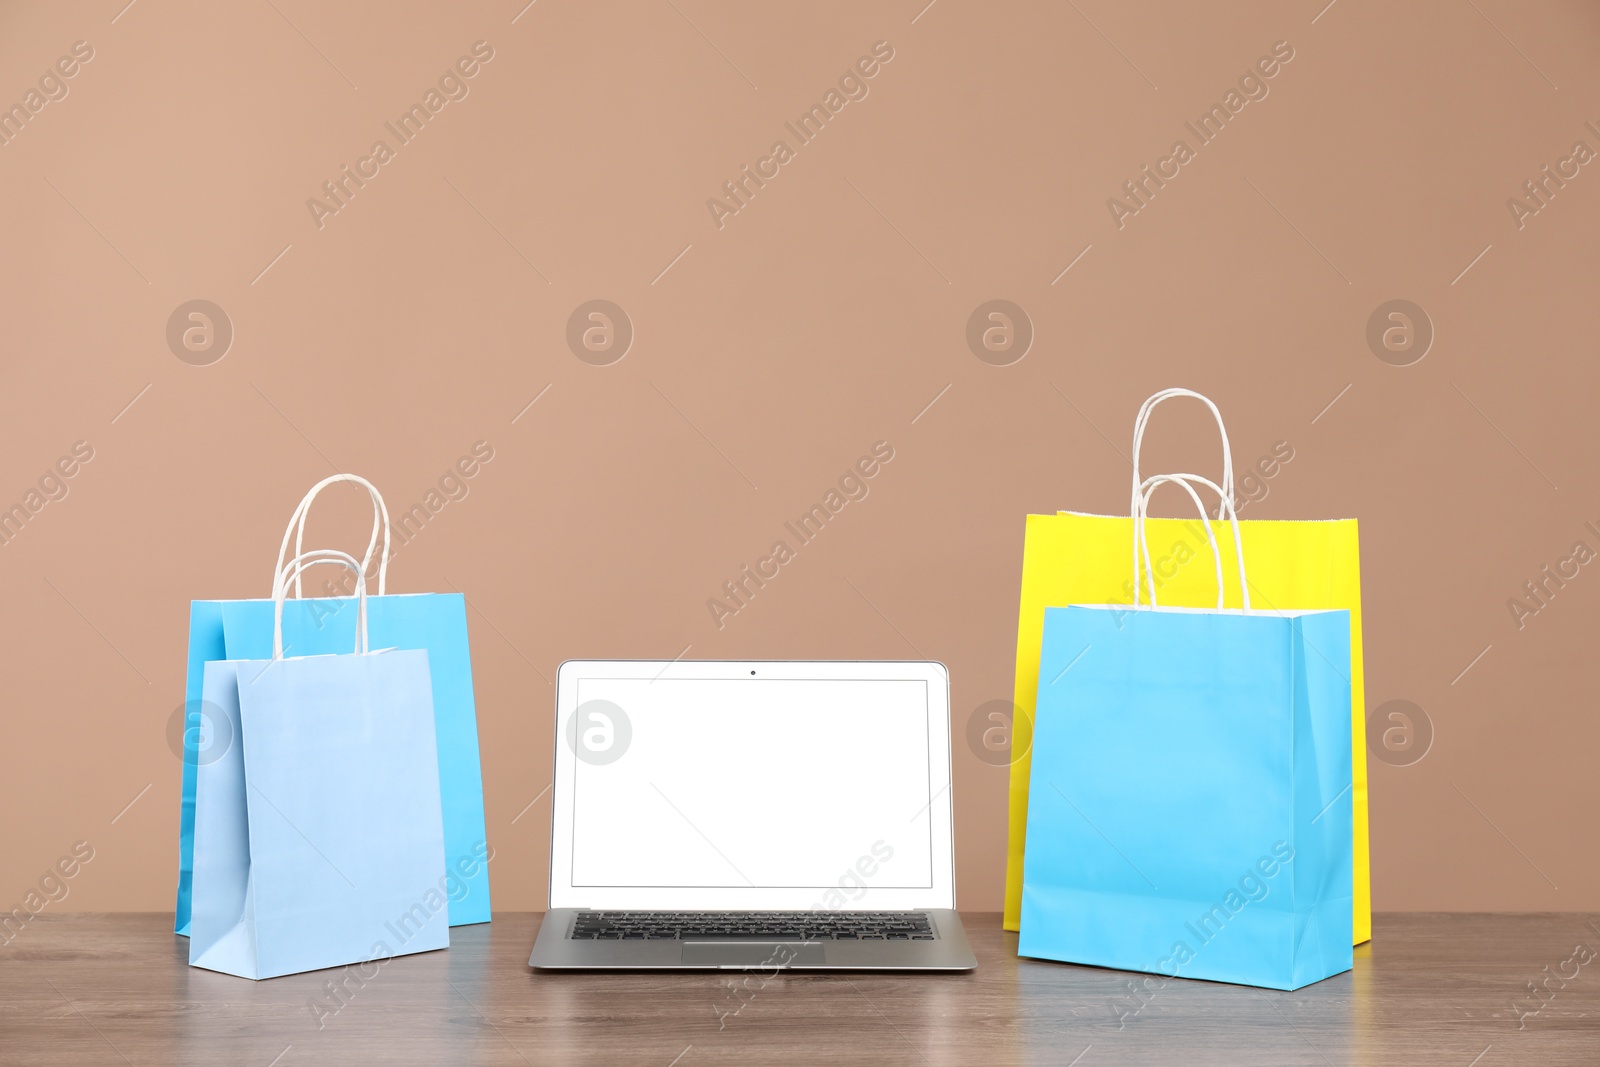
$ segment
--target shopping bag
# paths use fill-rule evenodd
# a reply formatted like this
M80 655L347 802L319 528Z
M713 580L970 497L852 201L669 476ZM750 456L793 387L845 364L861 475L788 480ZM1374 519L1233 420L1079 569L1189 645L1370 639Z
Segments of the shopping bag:
M449 893L450 926L490 921L489 849L486 838L476 716L464 598L459 593L385 594L391 530L386 507L377 489L360 476L341 473L318 482L300 502L286 529L276 571L282 571L292 535L297 557L302 551L305 523L311 503L323 489L337 482L354 482L367 490L374 505L374 526L360 574L369 574L377 551L377 595L367 598L368 626L375 647L429 652L447 859L451 869ZM196 771L223 756L234 740L224 719L206 703L202 690L206 663L216 660L269 658L272 650L274 605L271 600L192 601L189 641L179 878L174 930L189 933ZM355 603L351 597L286 600L283 623L286 645L294 656L341 652L350 648L355 630ZM298 597L302 588L297 574L293 590Z
M1016 931L1020 920L1023 865L1032 762L1032 719L1040 676L1041 636L1047 607L1077 604L1130 605L1135 597L1130 564L1134 541L1132 507L1128 516L1100 516L1069 512L1027 516L1019 617L1014 702L1019 712L1013 725L1009 804L1009 832L1004 927ZM1352 827L1354 844L1353 939L1358 944L1371 938L1370 875L1358 527L1354 519L1325 521L1240 520L1238 524L1256 605L1284 610L1348 610L1351 646L1349 723L1353 758ZM1203 607L1214 597L1213 579L1205 562L1206 534L1200 521L1150 518L1148 528L1155 579L1165 605ZM1139 460L1144 428L1154 408L1172 396L1202 400L1215 416L1223 439L1222 493L1233 500L1231 450L1220 414L1211 400L1185 389L1168 389L1146 400L1136 420L1133 448L1135 498L1140 484ZM1239 549L1230 524L1215 530L1224 560ZM1235 572L1226 571L1225 603L1236 606L1242 602Z
M189 962L193 966L256 979L443 948L449 941L444 836L427 650L369 650L364 579L357 586L354 653L286 656L281 622L289 570L274 590L274 631L270 658L217 660L204 664L203 697L220 710L238 743L196 770L192 911ZM360 573L360 563L344 553L326 550L297 556L290 569L337 561Z
M1102 605L1046 608L1041 649L1018 951L1023 956L1289 990L1350 969L1352 962L1352 773L1349 717L1350 614L1346 611L1224 610L1220 595L1215 609ZM1219 562L1229 553L1207 538ZM1147 569L1151 605L1157 594ZM1161 986L1146 979L1147 996Z

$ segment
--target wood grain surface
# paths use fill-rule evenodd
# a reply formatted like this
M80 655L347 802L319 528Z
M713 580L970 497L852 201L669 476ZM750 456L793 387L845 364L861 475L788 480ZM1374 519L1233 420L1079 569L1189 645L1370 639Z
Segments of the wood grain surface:
M1357 949L1354 971L1289 994L1196 981L1174 981L1136 998L1127 973L1019 959L996 914L965 916L981 967L969 976L834 975L749 980L742 996L732 987L745 976L712 973L544 975L526 967L539 915L506 912L489 925L454 929L450 950L388 961L365 981L340 969L252 982L187 967L187 941L170 933L170 915L76 914L38 918L0 952L0 1064L237 1064L282 1067L314 1063L439 1064L633 1064L690 1067L706 1064L1015 1064L1442 1065L1448 1067L1600 1063L1600 959L1574 949L1600 947L1600 920L1584 915L1383 914L1373 943ZM343 1006L328 997L329 982L345 980ZM1548 991L1537 1001L1527 983L1542 983Z

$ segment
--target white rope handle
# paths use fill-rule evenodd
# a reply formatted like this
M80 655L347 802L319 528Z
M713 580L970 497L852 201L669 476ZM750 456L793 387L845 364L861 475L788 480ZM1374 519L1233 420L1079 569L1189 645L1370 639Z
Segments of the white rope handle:
M390 521L385 502L376 487L366 479L354 474L342 473L330 476L317 483L300 502L291 518L280 548L275 575L284 571L290 536L294 535L296 557L302 554L305 527L311 504L323 489L337 482L353 482L365 488L370 495L374 508L373 530L361 566L361 575L363 580L368 573L381 528L383 542L378 574L378 595L384 595L386 587L386 573L390 547ZM294 579L295 597L303 596L302 582L297 573Z
M1207 521L1208 515L1203 503L1184 475L1156 475L1144 481L1134 520L1135 558L1136 562L1141 551L1144 559L1147 585L1151 607L1157 606L1154 569L1151 563L1145 524L1149 495L1161 484L1171 482L1181 485L1192 499L1204 525L1216 568L1216 577L1219 609L1223 608L1222 570L1219 550L1212 529ZM1133 606L1139 607L1139 574L1136 566L1134 581L1134 597Z
M1164 474L1150 477L1143 482L1134 522L1135 553L1134 606L1138 606L1138 557L1142 548L1151 605L1156 607L1155 576L1150 554L1146 529L1149 502L1156 488L1165 483L1172 482L1182 485L1200 512L1214 560L1218 594L1217 609L1224 609L1223 569L1215 536L1203 504L1191 484L1198 483L1218 493L1222 501L1222 510L1230 522L1234 538L1243 609L1248 611L1251 607L1249 590L1237 512L1231 496L1224 494L1221 486L1202 476L1191 474Z
M282 615L290 581L297 580L302 571L321 564L335 563L348 567L356 576L357 617L356 654L369 651L366 599L366 579L360 564L353 556L338 550L320 549L297 555L275 576L273 597L274 605L273 661L283 659Z
M1220 492L1225 502L1231 502L1233 497L1233 472L1230 445L1225 425L1219 410L1211 400L1198 392L1178 387L1159 390L1143 402L1136 417L1132 453L1132 482L1130 502L1130 514L1137 518L1143 484L1140 467L1142 440L1149 420L1156 406L1170 399L1181 397L1195 398L1205 404L1214 416L1221 437L1223 468ZM1137 578L1139 571L1139 556L1137 538L1132 548L1132 563L1135 575L1135 590L1137 594ZM1220 508L1217 516L1222 517L1223 512Z

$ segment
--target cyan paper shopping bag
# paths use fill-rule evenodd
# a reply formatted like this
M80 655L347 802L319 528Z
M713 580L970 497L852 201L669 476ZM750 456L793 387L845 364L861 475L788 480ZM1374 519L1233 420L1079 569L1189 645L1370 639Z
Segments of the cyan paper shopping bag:
M268 658L213 661L205 664L202 692L237 743L196 769L190 964L199 967L256 979L447 947L448 943L447 876L427 651L369 650L365 618L358 618L354 654L286 656L282 640L275 641ZM341 553L319 552L295 560L340 561L355 569L360 564Z
M310 503L324 487L342 480L365 486L374 501L374 529L363 565L366 574L382 533L378 596L366 599L373 647L429 652L447 859L451 869L449 892L450 926L490 921L490 884L475 706L464 598L459 593L383 595L389 546L389 519L380 494L369 482L354 475L337 475L319 482L300 503L286 531L278 565L280 571L293 532L298 555ZM186 695L187 721L180 841L180 866L175 929L179 934L189 933L196 770L223 756L234 741L225 719L210 720L219 713L207 706L202 691L206 664L212 660L269 658L272 645L273 601L267 599L192 602ZM345 652L352 647L356 615L354 598L287 599L284 609L285 642L291 656Z
M1023 956L1292 990L1352 966L1352 863L1349 612L1300 612L1071 605L1045 610L1023 876L1019 952Z
M1352 967L1352 843L1348 671L1349 621L1345 611L1276 614L1177 608L1068 607L1047 609L1023 878L1020 955L1289 990Z

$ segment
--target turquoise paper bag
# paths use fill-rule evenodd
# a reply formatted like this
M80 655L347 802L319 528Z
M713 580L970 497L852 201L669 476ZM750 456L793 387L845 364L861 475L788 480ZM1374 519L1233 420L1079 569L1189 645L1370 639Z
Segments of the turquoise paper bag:
M352 653L293 656L278 639L263 658L212 661L205 665L202 692L237 743L196 770L192 911L189 961L192 966L258 979L442 948L449 944L445 855L428 652L369 649L360 599ZM324 550L297 559L342 562L357 569L355 558Z
M427 651L430 670L446 857L449 868L449 923L453 926L490 921L489 848L487 844L473 684L465 606L461 593L375 595L366 599L372 647ZM273 600L193 600L189 638L179 875L175 921L176 933L190 933L197 771L225 755L238 736L203 691L206 665L213 660L270 659L273 639ZM285 600L283 624L288 654L302 656L348 652L354 639L356 610L354 597ZM355 474L326 478L307 494L288 525L278 563L281 572L291 533L303 533L304 519L312 499L326 486L342 480L366 486L375 504L375 524L362 573L369 567L382 530L379 594L385 585L389 540L387 512L376 489Z
M1029 957L1291 990L1352 968L1353 825L1351 816L1350 631L1348 611L1285 612L1073 605L1046 609L1034 731L1018 952Z

